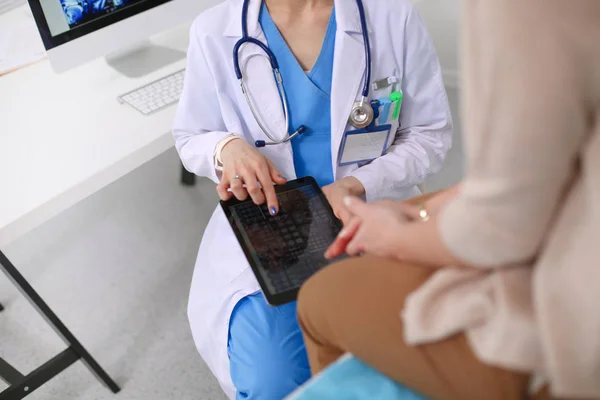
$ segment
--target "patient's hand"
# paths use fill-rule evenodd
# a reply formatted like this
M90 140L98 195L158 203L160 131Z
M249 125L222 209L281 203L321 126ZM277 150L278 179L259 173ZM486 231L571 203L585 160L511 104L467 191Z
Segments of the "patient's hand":
M394 202L390 201L368 204L357 198L349 197L346 201L346 207L353 217L350 222L346 224L334 242L324 255L328 258L334 258L346 253L353 256L365 253L383 257L393 257L400 238L402 226L419 217L419 207L402 202Z

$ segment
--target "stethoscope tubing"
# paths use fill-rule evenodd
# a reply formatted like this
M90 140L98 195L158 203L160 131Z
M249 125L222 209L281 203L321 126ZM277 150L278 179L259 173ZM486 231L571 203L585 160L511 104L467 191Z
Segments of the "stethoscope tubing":
M233 58L234 70L236 77L240 83L241 88L245 98L254 117L264 134L268 137L271 142L259 141L255 142L257 147L263 147L266 145L274 145L288 142L305 131L305 126L300 126L291 136L289 133L289 113L286 96L277 60L273 52L261 41L248 35L247 21L248 11L250 0L244 0L242 8L242 38L235 43L233 50ZM239 54L240 48L245 44L253 44L259 46L267 56L274 74L276 78L278 89L281 95L286 123L286 136L282 139L277 140L269 134L267 130L262 123L251 100L247 89L244 82L242 70L239 61ZM362 97L361 104L367 102L370 88L371 72L371 55L369 38L364 7L362 0L356 0L357 7L359 14L363 38L365 57L365 68L363 76L364 85L362 91Z
M360 19L361 27L363 38L365 57L364 87L363 85L362 95L364 99L367 99L369 94L371 77L371 55L370 42L369 35L367 29L366 17L362 0L356 0L358 10Z

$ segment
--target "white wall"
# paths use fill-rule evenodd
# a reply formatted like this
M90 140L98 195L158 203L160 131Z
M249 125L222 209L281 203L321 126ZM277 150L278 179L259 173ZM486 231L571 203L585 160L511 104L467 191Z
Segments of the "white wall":
M454 87L458 87L459 69L459 58L458 49L460 24L462 12L460 0L413 0L426 23L435 45L443 70L445 82L448 86Z

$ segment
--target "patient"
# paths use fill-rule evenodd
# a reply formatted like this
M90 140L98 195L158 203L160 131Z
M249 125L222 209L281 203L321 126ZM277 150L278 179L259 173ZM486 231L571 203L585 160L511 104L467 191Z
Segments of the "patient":
M395 203L366 204L352 197L347 204L353 216L327 254L331 258L343 252L368 255L330 266L309 280L300 293L298 311L313 374L318 373L348 351L393 379L431 399L497 399L600 398L600 146L600 2L593 0L570 2L555 0L467 0L463 110L467 144L467 173L461 185L428 199L423 206Z

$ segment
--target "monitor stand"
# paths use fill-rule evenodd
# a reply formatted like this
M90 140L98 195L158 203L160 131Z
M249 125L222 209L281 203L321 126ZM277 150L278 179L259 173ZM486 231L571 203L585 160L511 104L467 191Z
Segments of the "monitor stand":
M148 41L135 46L106 56L106 60L109 65L123 75L132 78L138 78L149 74L177 61L184 59L187 56L185 52L170 48L157 45Z

